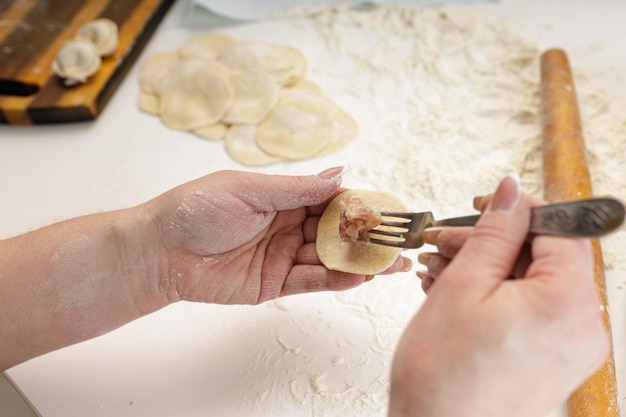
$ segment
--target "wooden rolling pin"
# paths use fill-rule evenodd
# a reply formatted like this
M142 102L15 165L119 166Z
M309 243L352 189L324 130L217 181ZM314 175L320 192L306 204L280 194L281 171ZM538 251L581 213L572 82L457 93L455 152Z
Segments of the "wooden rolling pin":
M585 156L586 152L573 78L566 53L558 49L550 49L541 56L541 88L543 135L543 167L544 199L553 202L591 197L593 193L590 176ZM604 365L571 395L567 403L568 417L620 417L613 352ZM603 308L603 321L610 337L611 331L607 302L606 286L601 247L598 240L592 240L594 258L594 278Z

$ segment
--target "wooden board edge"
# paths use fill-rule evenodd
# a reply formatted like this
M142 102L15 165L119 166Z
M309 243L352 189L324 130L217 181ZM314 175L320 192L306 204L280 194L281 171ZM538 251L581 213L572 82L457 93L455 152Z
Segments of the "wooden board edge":
M16 119L0 111L0 124L38 125L47 124L56 124L91 121L95 120L104 109L128 72L134 64L175 0L164 0L158 6L150 18L146 21L144 29L129 48L124 59L111 75L110 79L97 95L92 106L74 106L55 109L45 108L27 108L23 118Z

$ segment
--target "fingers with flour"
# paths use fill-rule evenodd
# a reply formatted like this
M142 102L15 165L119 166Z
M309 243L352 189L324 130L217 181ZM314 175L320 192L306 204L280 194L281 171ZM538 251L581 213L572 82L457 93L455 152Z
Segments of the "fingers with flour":
M269 212L296 209L304 207L314 207L323 203L332 197L337 191L341 182L341 176L344 171L344 167L335 167L324 171L317 175L296 176L288 175L264 175L259 181L259 174L249 173L239 176L238 181L232 191L241 199L245 201L256 210Z
M297 256L304 258L308 256L307 263L295 264L283 284L282 288L280 292L280 296L284 296L315 291L327 291L331 290L336 291L352 288L372 279L375 276L349 273L339 271L329 270L319 263L315 264L314 257L314 251L304 248L302 253ZM395 263L388 269L380 274L382 275L395 273L410 267L410 260L399 256ZM304 253L308 251L308 255Z

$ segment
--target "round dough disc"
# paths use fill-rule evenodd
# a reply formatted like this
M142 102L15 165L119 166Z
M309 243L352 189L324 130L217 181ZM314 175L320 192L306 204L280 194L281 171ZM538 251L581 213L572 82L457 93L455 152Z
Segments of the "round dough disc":
M154 78L152 86L153 89L156 94L162 94L172 86L176 84L192 78L189 74L197 71L210 70L225 74L228 70L227 68L217 61L213 61L200 59L190 59L182 61L178 61L176 65L172 67L165 73L160 74L158 78Z
M149 114L158 115L159 111L159 98L156 94L150 93L144 91L140 91L139 100L139 109Z
M340 110L334 118L333 121L334 127L332 141L321 151L320 156L330 154L338 151L346 147L353 139L357 137L359 130L357 123L347 112Z
M348 190L334 198L329 204L319 220L316 243L317 253L320 260L328 269L352 273L371 275L381 273L391 266L403 249L361 242L356 244L344 241L340 238L339 231L340 213L339 202L348 197L354 195L361 199L368 206L377 211L408 211L403 202L393 195L385 192L369 190Z
M331 118L334 118L340 110L339 106L331 99L326 96L321 92L299 88L286 88L281 91L279 102L282 104L298 102L310 102L327 112Z
M290 86L286 88L286 91L297 90L303 90L316 93L323 94L323 89L316 83L309 80L303 79L295 84Z
M287 159L295 160L308 158L317 154L330 143L333 133L333 121L327 109L319 103L314 101L291 101L285 102L280 102L260 125L257 134L257 143L259 147L269 154Z
M232 89L226 77L218 70L207 68L201 68L196 71L186 73L162 93L160 103L160 114L163 122L171 128L181 130L191 130L219 122L232 102Z
M291 46L258 42L247 42L236 44L224 50L218 57L219 60L231 68L240 70L249 69L253 69L262 70L268 73L275 81L279 86L290 86L304 79L306 74L307 62L303 54L297 49Z
M281 161L283 159L269 155L259 148L256 142L257 125L234 125L229 128L225 138L225 148L228 153L235 161L248 166L264 166Z
M225 115L223 121L230 124L255 124L262 121L276 104L278 100L278 95L279 89L275 82L264 72L252 70L237 72L230 76L230 81L234 94L232 104Z
M199 34L188 40L179 50L180 58L187 59L193 58L208 59L214 59L223 51L229 47L237 43L237 40L226 34L211 32Z
M193 132L198 136L205 139L214 140L218 141L224 139L228 130L228 126L223 123L219 122L215 124L194 129Z
M166 51L152 55L144 61L139 70L139 82L142 90L149 93L157 93L159 84L160 84L162 79L168 76L169 72L177 66L180 62L177 51Z

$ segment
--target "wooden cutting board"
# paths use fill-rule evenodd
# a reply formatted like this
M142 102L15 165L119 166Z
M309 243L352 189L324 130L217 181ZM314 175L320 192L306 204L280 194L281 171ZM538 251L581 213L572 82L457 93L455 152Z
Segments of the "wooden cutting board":
M1 0L0 5L0 123L25 125L82 121L95 119L103 108L174 0ZM72 87L65 87L60 78L52 74L51 67L58 51L64 42L72 38L81 27L96 18L108 18L117 23L119 28L119 46L114 54L103 59L102 66L97 74L89 78L87 83Z

